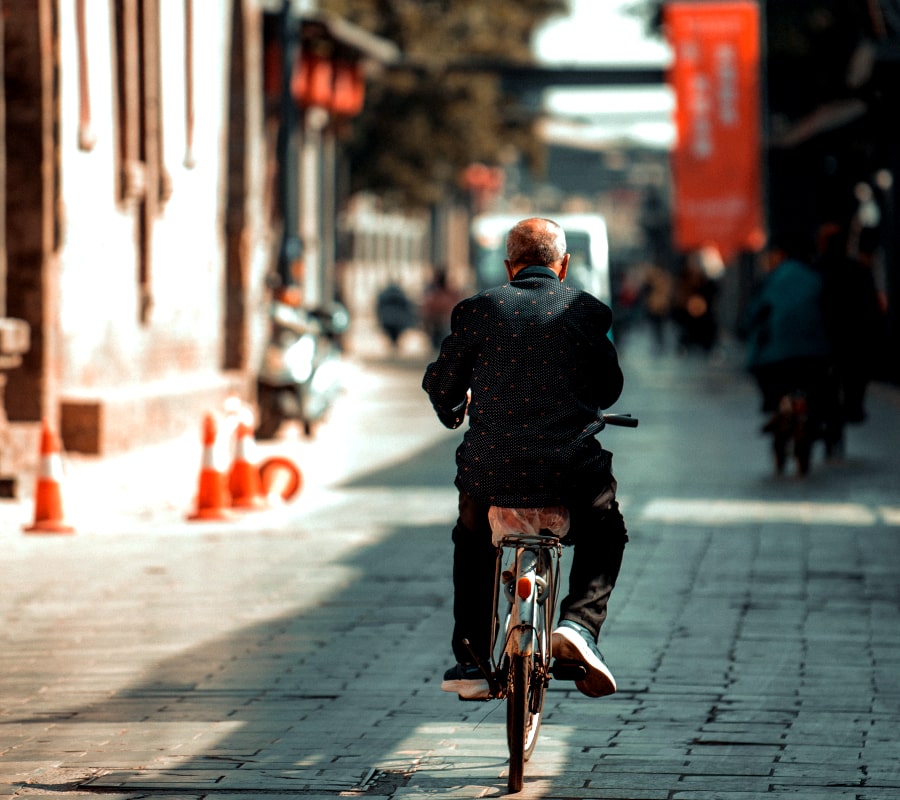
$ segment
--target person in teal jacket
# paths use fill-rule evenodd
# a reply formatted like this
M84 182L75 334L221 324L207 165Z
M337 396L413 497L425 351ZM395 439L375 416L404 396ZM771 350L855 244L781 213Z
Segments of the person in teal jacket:
M765 256L766 275L746 313L744 327L748 338L747 367L754 376L761 391L763 411L773 413L784 395L797 390L805 391L811 406L819 405L826 387L831 351L825 320L823 277L809 262L801 240L794 236L784 235L773 239Z

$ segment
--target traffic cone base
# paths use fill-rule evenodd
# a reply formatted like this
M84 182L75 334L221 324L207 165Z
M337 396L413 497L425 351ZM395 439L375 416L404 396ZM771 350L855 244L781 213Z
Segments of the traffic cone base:
M62 523L56 523L47 521L39 524L28 526L23 529L25 533L36 534L75 534L75 527Z
M259 487L260 483L258 470L248 462L236 462L233 466L229 476L229 482L231 489L231 507L243 510L262 510L270 507L265 498L258 489L254 491L253 486ZM245 487L251 487L248 492Z
M228 509L198 509L186 517L190 521L229 521L235 518L234 514L230 513Z

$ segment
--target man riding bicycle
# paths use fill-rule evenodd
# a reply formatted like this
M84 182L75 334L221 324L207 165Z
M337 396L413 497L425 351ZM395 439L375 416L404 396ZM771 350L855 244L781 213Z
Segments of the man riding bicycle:
M515 507L568 506L572 525L565 541L575 545L567 595L560 606L560 622L551 635L554 656L584 664L587 676L575 683L581 692L594 698L616 692L616 683L596 644L629 537L616 500L616 483L611 472L611 456L594 437L599 410L610 407L622 393L623 379L616 351L608 336L612 319L611 310L594 296L564 283L569 260L564 231L552 220L530 218L518 222L508 234L506 267L510 282L461 301L453 310L450 334L443 340L438 358L427 369L422 383L441 422L450 429L459 427L468 413L470 423L456 456L460 514L453 532L454 628L451 645L458 664L445 673L441 688L467 699L487 698L490 688L478 664L490 662L490 633L496 556L487 516L490 506Z

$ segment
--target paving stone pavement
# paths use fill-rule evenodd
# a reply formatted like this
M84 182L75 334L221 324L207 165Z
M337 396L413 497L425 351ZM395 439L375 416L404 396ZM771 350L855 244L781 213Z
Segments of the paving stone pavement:
M450 618L449 531L455 512L452 458L458 434L440 429L418 387L424 356L417 349L394 357L365 352L348 364L348 391L314 442L287 433L261 450L291 454L303 466L306 485L298 501L284 508L212 525L186 522L201 454L193 436L115 460L68 457L64 494L74 536L24 535L30 498L0 506L5 582L0 598L0 797L216 798L476 798L506 793L505 710L500 703L462 703L437 689L447 661ZM642 418L638 430L603 433L604 444L612 450L631 539L601 644L621 687L614 697L591 701L561 681L550 686L539 744L526 769L525 798L654 800L752 800L757 797L876 800L899 798L900 664L900 394L890 387L872 387L869 422L849 431L847 458L831 465L817 458L808 479L772 477L753 390L729 349L709 362L667 354L656 358L639 336L621 347L628 387L616 409Z

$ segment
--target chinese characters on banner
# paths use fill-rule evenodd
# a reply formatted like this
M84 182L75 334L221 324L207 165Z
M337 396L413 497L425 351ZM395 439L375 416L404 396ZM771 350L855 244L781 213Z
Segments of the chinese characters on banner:
M729 2L670 2L665 5L665 28L675 56L669 79L675 94L676 145L672 156L675 245L684 252L715 244L726 263L742 250L757 250L764 242L760 156L759 11L756 3L749 0L733 0Z

